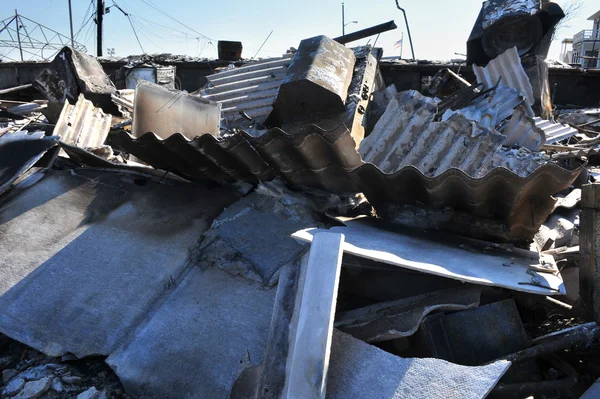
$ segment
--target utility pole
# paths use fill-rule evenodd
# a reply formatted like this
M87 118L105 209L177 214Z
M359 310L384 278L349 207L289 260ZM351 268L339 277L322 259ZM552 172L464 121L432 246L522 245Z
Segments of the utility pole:
M103 21L103 17L105 9L103 0L97 0L97 15L96 19L97 23L97 55L98 57L102 56L102 49L103 43L102 44Z
M345 17L344 6L344 2L342 2L342 36L346 35L345 34Z
M396 0L396 4L398 9L403 12L405 22L408 34L410 46L411 48L412 59L415 60L414 49L410 30L407 17L406 12L404 8L400 7L398 0Z
M22 47L20 37L20 31L19 27L20 27L19 19L20 19L16 8L15 10L15 16L16 30L18 42L20 53L21 61L24 61Z
M74 48L75 47L74 42L73 23L72 12L71 0L68 0L69 14L70 25L71 39L72 48Z

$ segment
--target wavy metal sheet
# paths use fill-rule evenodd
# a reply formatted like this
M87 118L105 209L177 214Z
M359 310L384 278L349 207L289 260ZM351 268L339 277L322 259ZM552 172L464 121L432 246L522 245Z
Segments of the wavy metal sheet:
M502 167L495 168L479 178L473 178L455 167L433 177L426 176L413 166L407 166L392 174L386 174L371 164L364 164L354 148L354 142L348 133L326 132L315 126L309 126L293 137L279 129L272 129L258 139L242 133L220 141L209 135L204 135L190 141L177 134L163 140L150 132L137 139L123 131L110 134L108 140L110 144L130 153L157 168L172 172L193 181L209 179L217 182L242 181L253 183L283 176L290 184L320 188L338 193L363 192L381 215L385 215L398 204L412 204L438 208L450 207L472 213L479 216L505 221L511 237L517 240L530 240L552 210L556 201L552 195L570 186L583 168L571 171L554 164L543 165L524 178Z
M436 104L433 100L414 92L400 94L398 99L392 100L370 135L361 142L359 152L365 162L372 163L386 173L394 173L406 166L414 166L427 176L434 177L451 168L458 168L471 177L481 177L497 167L503 166L522 176L527 176L540 165L549 162L536 154L505 150L501 147L506 138L494 130L483 127L459 113L452 115L447 121L434 122Z
M489 62L486 67L481 67L473 64L473 71L477 78L478 83L483 83L487 90L497 85L499 82L519 91L523 94L529 105L533 105L535 102L533 88L527 75L522 65L516 47L513 47Z
M501 131L507 138L503 144L506 146L518 145L529 149L533 151L539 150L543 145L547 143L547 138L544 130L538 127L535 119L531 117L531 114L522 108L517 108L514 112L511 118Z
M200 95L206 99L222 104L222 116L229 124L242 118L239 113L243 111L251 117L262 123L271 112L281 83L292 60L293 54L279 58L270 59L238 68L228 70L207 76L208 84L207 88L200 90Z
M534 119L536 127L544 131L546 138L546 143L550 144L559 142L563 140L567 139L579 133L577 129L575 129L570 126L565 124L555 123L548 120L545 120L539 117L535 117Z
M136 139L125 131L110 134L108 140L111 145L133 155L156 168L172 172L192 181L211 180L219 182L244 181L254 183L270 180L277 176L282 176L293 185L316 187L339 193L360 191L347 172L363 164L355 148L355 143L348 130L343 127L334 131L325 131L314 125L309 125L292 136L277 128L271 129L259 137L253 137L243 132L219 141L211 135L203 135L191 141L179 134L175 134L164 140L152 133L148 133Z
M74 145L84 148L96 148L101 146L105 141L111 126L112 119L112 115L106 114L99 108L94 107L93 103L85 98L83 94L79 94L77 103L73 106L66 101L54 130L54 135L60 136L62 141Z
M450 116L457 113L461 113L470 120L474 120L483 126L489 128L495 128L503 121L513 115L515 107L523 103L524 99L518 91L505 85L499 85L497 88L487 95L474 100L469 106L456 110L447 109L442 118L443 121L448 120ZM533 109L530 114L533 116Z
M505 168L496 168L482 178L474 178L457 169L451 169L433 178L425 176L412 166L406 167L393 174L384 174L373 165L367 164L352 172L353 178L360 183L360 188L381 217L394 219L395 209L402 204L408 204L440 208L448 207L487 218L493 218L505 221L509 231L508 236L514 240L530 240L552 211L556 200L552 195L570 186L582 171L583 167L570 171L555 164L547 164L540 167L527 177L520 177Z

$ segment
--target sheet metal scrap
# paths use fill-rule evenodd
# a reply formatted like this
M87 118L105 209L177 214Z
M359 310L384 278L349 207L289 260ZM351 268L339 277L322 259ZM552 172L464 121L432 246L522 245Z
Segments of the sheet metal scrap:
M80 94L76 104L72 105L67 101L64 106L54 130L54 135L59 136L63 142L85 148L96 148L101 146L104 142L111 127L112 115L106 114L99 108L94 107L91 101L85 99L84 95Z
M488 94L481 96L476 99L466 107L455 110L450 109L445 112L442 119L444 121L456 113L461 113L469 119L477 121L483 126L490 128L495 128L500 123L511 116L518 105L522 104L524 100L518 91L502 84L491 90ZM530 108L530 115L533 116L533 112Z
M244 118L240 115L240 111L262 123L271 112L281 83L292 60L292 54L288 54L280 58L275 58L249 64L243 67L232 69L207 76L208 83L206 87L200 90L198 94L207 99L222 104L222 117L229 124Z
M516 46L509 49L491 61L484 68L473 64L473 70L479 83L483 83L487 89L496 86L499 82L517 90L523 94L529 105L533 105L535 102L534 91L529 79L523 67Z
M534 151L539 150L548 140L545 131L537 125L535 118L532 118L532 114L527 111L524 107L518 107L513 113L511 118L502 129L501 132L507 137L505 142L503 144L507 146L519 145Z
M546 143L550 144L559 142L566 139L578 134L578 130L573 128L567 124L554 123L548 120L543 119L539 117L535 117L534 119L536 127L543 130L545 134L546 138Z
M514 240L530 240L554 208L556 200L552 195L570 186L585 167L570 171L555 164L547 164L540 167L527 177L520 177L504 168L496 168L482 178L476 179L457 169L451 169L434 178L424 176L416 167L408 166L393 174L385 174L373 165L367 164L352 172L353 178L360 182L360 188L381 217L394 221L399 204L417 204L440 209L447 207L464 211L483 217L504 220L509 230L508 236Z
M535 155L520 154L517 156L500 148L506 137L492 129L486 128L458 113L451 116L445 121L439 122L434 121L436 102L432 99L425 97L414 91L399 94L398 99L392 101L370 135L361 142L359 152L365 162L372 163L386 173L394 173L406 166L414 166L428 177L435 177L452 168L458 168L471 177L482 177L501 165L524 177L541 165L549 161Z
M355 142L345 127L327 132L314 125L308 125L292 136L277 128L271 129L258 138L250 136L244 132L219 140L210 135L204 135L190 141L177 133L164 140L152 133L148 133L136 139L125 131L109 134L107 141L110 145L132 154L156 168L171 171L193 181L210 180L219 182L244 181L254 183L270 180L277 176L282 176L292 185L316 187L339 193L360 191L348 172L361 165L360 157L354 148Z
M4 193L8 188L41 159L43 155L58 144L57 136L46 137L43 132L39 132L30 134L25 131L20 131L15 133L7 133L0 136L0 194Z

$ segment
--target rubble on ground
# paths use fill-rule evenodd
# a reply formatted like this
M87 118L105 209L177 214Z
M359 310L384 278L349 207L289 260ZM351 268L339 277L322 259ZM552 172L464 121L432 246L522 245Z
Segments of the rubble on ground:
M400 91L385 82L378 68L384 51L370 46L345 47L356 35L332 39L322 35L307 38L283 57L240 65L241 42L220 42L221 53L235 63L207 77L207 84L190 93L176 89L175 69L165 65L176 56L133 57L111 80L95 58L66 47L32 84L46 100L20 102L0 99L0 387L2 398L323 398L556 398L593 397L600 374L600 188L600 125L598 103L587 109L552 108L545 57L554 26L565 15L555 3L491 0L482 9L468 43L468 64L474 63L474 80L446 67L435 76L426 91ZM355 34L395 28L393 21ZM527 34L524 39L505 26L508 20Z

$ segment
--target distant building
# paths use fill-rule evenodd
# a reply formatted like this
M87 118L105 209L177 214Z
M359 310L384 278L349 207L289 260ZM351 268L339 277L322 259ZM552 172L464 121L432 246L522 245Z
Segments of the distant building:
M593 29L589 30L582 30L573 37L573 47L571 63L580 65L586 68L600 68L600 61L599 57L600 49L600 10L587 19L593 21Z
M573 53L572 48L573 43L573 39L569 38L567 38L562 41L561 45L560 60L561 61L568 64L572 62L572 57Z

